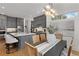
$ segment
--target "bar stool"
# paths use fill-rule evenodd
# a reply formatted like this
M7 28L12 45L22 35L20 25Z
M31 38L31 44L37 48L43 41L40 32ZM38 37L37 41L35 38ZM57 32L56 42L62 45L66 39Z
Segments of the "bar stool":
M8 34L5 34L6 46L6 52L7 54L11 53L12 48L13 50L15 47L17 51L18 49L18 40L12 36Z

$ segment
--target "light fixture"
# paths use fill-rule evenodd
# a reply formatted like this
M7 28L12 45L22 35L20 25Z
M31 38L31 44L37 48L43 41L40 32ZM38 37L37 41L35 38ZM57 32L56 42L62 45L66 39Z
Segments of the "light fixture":
M51 8L50 5L46 5L45 9L46 8L48 10L52 9Z
M55 10L51 9L49 10L53 13L56 13Z
M42 11L45 15L49 16L54 17L57 15L58 15L54 9L52 9L50 4L49 4L45 6Z

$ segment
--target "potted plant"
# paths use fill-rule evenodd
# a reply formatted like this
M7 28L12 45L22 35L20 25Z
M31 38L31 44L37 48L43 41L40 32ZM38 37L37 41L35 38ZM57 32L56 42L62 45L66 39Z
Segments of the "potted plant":
M57 31L57 28L53 27L55 26L49 25L49 27L47 29L50 35L51 34L52 34Z

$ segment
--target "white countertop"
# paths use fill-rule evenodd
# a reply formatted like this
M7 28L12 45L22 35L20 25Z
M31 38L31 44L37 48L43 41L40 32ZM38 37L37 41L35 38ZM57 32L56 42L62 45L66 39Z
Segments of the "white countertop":
M18 40L10 35L6 34L5 33L5 37L6 43L10 43L8 44L18 42Z
M19 36L23 36L30 35L34 35L36 33L27 33L22 32L18 33L9 33L12 35L16 37Z
M6 31L4 30L0 30L1 31Z

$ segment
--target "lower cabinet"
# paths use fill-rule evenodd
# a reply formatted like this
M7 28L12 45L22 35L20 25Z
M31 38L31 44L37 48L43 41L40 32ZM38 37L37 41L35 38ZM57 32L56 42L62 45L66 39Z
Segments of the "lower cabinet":
M32 43L33 43L32 36L33 35L28 35L24 36L20 36L18 37L19 43L19 48L24 48L25 46L25 42Z

